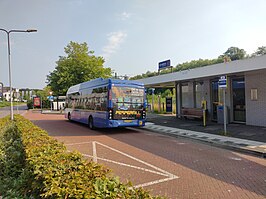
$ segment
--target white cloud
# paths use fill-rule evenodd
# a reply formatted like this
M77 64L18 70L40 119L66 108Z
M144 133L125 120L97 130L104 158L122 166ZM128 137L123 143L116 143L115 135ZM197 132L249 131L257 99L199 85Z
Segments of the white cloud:
M106 59L110 58L110 56L116 52L119 48L121 44L125 39L127 36L128 35L124 32L120 31L116 32L112 32L107 35L108 37L108 43L107 45L103 47L103 57Z
M126 20L130 18L132 14L127 12L124 12L118 15L120 20Z

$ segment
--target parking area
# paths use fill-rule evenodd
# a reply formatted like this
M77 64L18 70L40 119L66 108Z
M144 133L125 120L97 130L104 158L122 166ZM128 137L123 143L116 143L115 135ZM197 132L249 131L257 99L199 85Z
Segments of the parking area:
M90 159L95 162L105 165L110 168L116 173L124 173L120 177L123 181L130 180L134 185L134 187L143 187L165 182L172 180L174 180L179 177L157 166L145 161L119 150L102 143L95 141L89 141L91 142L71 143L65 145L71 150L75 150L77 146L78 147L83 156Z
M76 150L82 153L84 157L104 165L112 170L114 175L119 177L123 182L131 181L135 187L142 187L152 192L152 194L166 196L169 198L260 198L265 198L266 192L265 188L266 182L266 160L233 152L226 150L180 138L175 138L146 131L142 129L100 129L92 131L85 125L67 121L62 115L50 115L28 112L25 116L37 125L46 130L52 136L65 144L70 151Z

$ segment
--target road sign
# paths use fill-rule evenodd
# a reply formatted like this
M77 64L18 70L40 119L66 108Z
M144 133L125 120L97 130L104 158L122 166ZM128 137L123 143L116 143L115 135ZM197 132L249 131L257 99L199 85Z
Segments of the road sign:
M220 88L227 88L227 77L225 76L221 76L218 82L219 89Z
M53 101L54 100L54 96L49 96L47 97L49 101Z
M159 70L166 68L171 66L171 64L170 60L166 60L166 61L159 62Z

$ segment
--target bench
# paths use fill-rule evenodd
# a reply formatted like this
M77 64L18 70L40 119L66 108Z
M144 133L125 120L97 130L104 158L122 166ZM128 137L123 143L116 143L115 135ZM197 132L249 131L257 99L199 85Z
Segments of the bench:
M185 118L197 118L202 119L203 117L203 110L200 108L188 108L182 107L181 110L181 114L178 115Z

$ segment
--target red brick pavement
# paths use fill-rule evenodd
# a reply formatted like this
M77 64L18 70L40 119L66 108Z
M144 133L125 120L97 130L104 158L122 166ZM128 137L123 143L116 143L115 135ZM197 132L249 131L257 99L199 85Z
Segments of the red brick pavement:
M44 115L29 112L24 116L31 120L45 130L52 136L66 144L69 150L78 150L84 154L89 155L89 159L93 159L93 142L96 141L97 157L104 159L102 160L98 159L98 162L106 165L113 170L115 175L117 175L124 181L129 179L136 185L163 179L168 177L161 175L164 171L179 177L171 180L147 186L145 188L152 191L153 194L165 195L171 198L212 198L237 198L241 199L252 198L266 198L266 160L251 156L241 154L180 138L174 138L153 133L141 130L125 129L117 129L99 130L91 131L85 125L69 122L61 115ZM118 162L126 164L127 166L120 165L113 162ZM115 149L119 150L118 152L110 149ZM110 159L112 162L105 161ZM162 169L159 171L154 168ZM145 169L150 171L142 170Z

